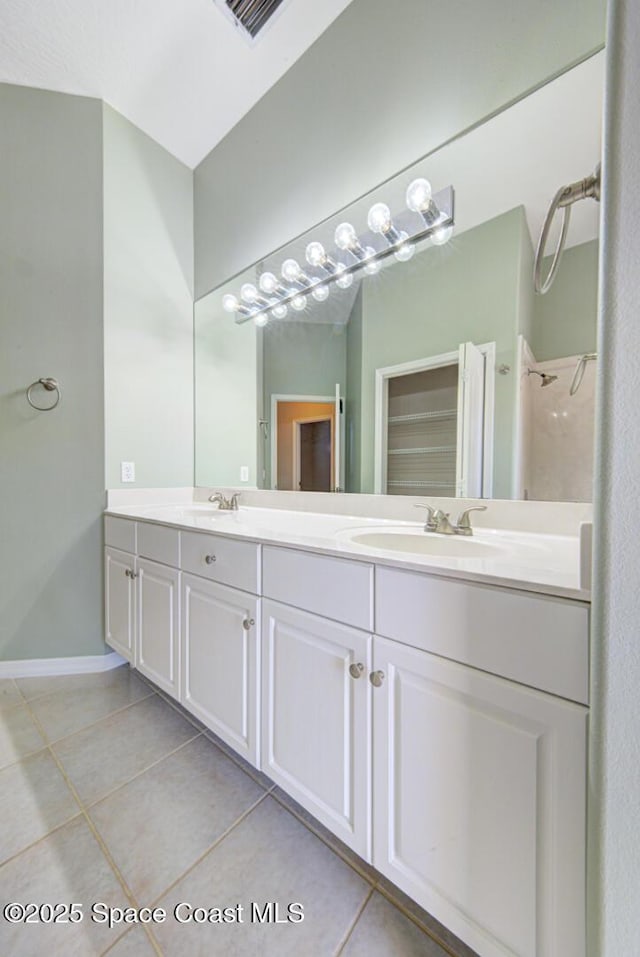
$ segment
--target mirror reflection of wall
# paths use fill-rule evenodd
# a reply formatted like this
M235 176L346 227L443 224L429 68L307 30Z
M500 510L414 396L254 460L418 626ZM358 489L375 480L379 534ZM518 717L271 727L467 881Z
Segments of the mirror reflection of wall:
M555 284L546 296L535 295L532 281L534 246L550 199L559 186L591 172L599 157L601 58L596 56L444 148L246 271L196 304L196 481L200 484L239 484L239 466L252 459L249 484L266 488L301 487L293 456L293 431L290 446L278 451L274 397L331 399L337 384L345 402L333 420L343 478L333 476L333 485L351 492L425 495L457 495L582 501L591 499L593 440L593 361L577 394L568 396L577 360L596 350L598 207L593 201L573 211L569 240ZM334 257L345 255L331 245L337 222L347 219L361 228L371 204L384 198L395 215L400 208L409 180L427 174L437 191L452 183L456 191L456 231L447 245L422 244L408 262L389 261L374 275L359 275L347 291L332 286L327 301L314 301L305 289L302 310L257 326L251 320L239 325L219 305L225 292L237 295L245 281L258 286L265 270L278 275L287 256L303 263L308 242L321 241ZM466 345L482 352L485 382L462 412L463 389L451 406L456 432L435 445L438 429L422 438L396 420L382 435L375 387L384 369L430 363L442 356L455 355ZM214 410L232 400L234 374L251 432L216 430ZM557 379L541 388L538 374L547 370ZM395 404L397 383L384 400ZM396 446L401 432L408 443L404 450ZM386 410L387 419L409 414ZM223 474L214 462L231 463ZM233 358L244 367L233 372Z

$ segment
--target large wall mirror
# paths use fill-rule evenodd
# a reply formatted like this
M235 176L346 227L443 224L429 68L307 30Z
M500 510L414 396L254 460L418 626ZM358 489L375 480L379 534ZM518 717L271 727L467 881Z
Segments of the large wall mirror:
M573 206L566 247L555 283L544 297L533 293L533 254L549 203L559 187L591 174L599 161L604 57L599 53L428 156L200 299L195 306L195 356L196 484L202 485L420 495L583 501L592 499L599 205L587 199ZM423 179L431 184L432 196L419 194ZM446 223L453 211L453 234Z

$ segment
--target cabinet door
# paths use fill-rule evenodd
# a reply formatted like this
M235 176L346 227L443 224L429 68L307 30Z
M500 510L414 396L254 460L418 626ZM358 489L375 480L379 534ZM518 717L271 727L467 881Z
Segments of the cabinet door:
M371 693L368 679L372 636L349 627L266 600L263 604L262 684L262 770L347 844L368 860L370 856L371 781L370 777Z
M374 865L483 957L581 957L584 953L586 708L376 636L374 643L374 669L383 673L382 684L374 689Z
M129 661L133 663L134 653L134 603L133 574L135 566L135 555L108 546L105 550L105 640L108 645Z
M179 687L179 574L178 570L144 559L137 559L137 610L136 667L161 688L177 698Z
M182 602L182 674L181 703L240 754L255 766L258 762L257 746L258 742L258 603L256 598L242 591L192 576L183 575Z

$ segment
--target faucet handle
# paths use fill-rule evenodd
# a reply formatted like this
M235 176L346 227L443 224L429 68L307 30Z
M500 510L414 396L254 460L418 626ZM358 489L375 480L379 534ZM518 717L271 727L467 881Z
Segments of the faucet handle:
M469 516L471 512L478 511L483 511L487 510L487 506L472 506L465 509L460 513L456 526L456 532L464 536L471 536L473 532Z
M242 494L238 492L233 493L229 502L229 506L231 510L238 510L239 506L238 505L238 501L241 495Z
M436 514L436 510L431 505L416 503L413 507L427 510L427 516L424 528L425 531L435 531L436 525L434 518Z

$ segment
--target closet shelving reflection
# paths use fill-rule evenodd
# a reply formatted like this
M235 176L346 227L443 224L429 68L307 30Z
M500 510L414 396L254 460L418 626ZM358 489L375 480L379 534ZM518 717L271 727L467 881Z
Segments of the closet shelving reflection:
M386 471L387 489L391 494L418 494L422 491L448 496L455 492L458 414L456 406L458 369L456 364L447 367L428 370L395 377L390 380L388 390L387 439L386 447L387 459Z

